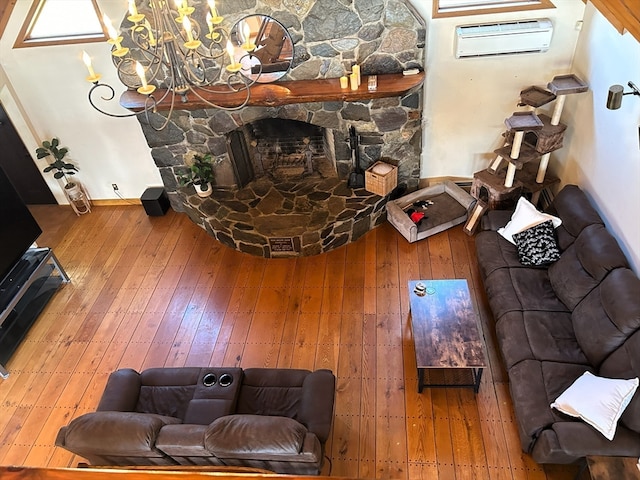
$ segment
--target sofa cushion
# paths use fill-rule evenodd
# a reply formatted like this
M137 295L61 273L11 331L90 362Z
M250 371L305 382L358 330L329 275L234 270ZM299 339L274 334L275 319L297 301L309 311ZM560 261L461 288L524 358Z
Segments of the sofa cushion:
M580 418L593 427L609 440L612 440L615 435L618 421L637 389L639 381L637 377L632 379L613 379L596 376L589 372L585 372L551 404L551 407L571 416Z
M583 191L575 185L566 185L555 197L549 213L558 215L562 220L562 224L556 230L559 246L563 250L567 249L579 235L583 229L590 225L595 224L603 225L603 221L590 202Z
M205 435L205 447L219 458L256 458L255 455L274 455L272 456L298 454L302 449L307 430L303 425L296 421L287 417L266 416L258 415L230 415L215 420L208 428Z
M553 362L542 362L535 360L525 360L511 367L509 373L510 389L519 430L523 450L529 452L537 436L543 429L548 428L555 422L571 418L556 412L550 408L550 404L581 375L586 371L593 371L590 367L584 365Z
M595 288L610 271L616 268L628 266L627 260L616 241L602 225L594 224L584 228L573 244L563 252L560 259L549 267L548 271L551 284L559 299L571 310L594 288Z
M542 312L533 310L521 312L508 312L496 322L496 332L503 358L507 369L519 362L527 359L587 365L588 361L576 340L569 312Z
M546 268L539 268L525 267L521 268L505 268L494 271L484 282L489 302L495 318L499 318L507 312L531 310L564 312L568 311L566 307L557 297L549 281Z
M630 269L620 268L614 270L577 305L572 314L572 319L577 340L591 364L597 367L610 355L623 344L634 333L640 329L640 281ZM617 377L623 371L616 371L615 365L609 364L607 371ZM635 360L640 362L640 352Z
M520 262L524 265L529 266L541 266L550 264L559 259L560 254L554 234L553 223L549 220L520 232L513 235L513 239L516 245Z
M488 231L482 231L477 234L475 240L479 267L481 272L482 278L486 278L496 270L503 268L524 268L520 261L516 247L494 231Z
M302 388L305 378L312 372L302 369L272 369L250 368L244 370L243 382L238 401L236 413L275 416L281 416L295 418L298 413L302 392Z
M129 412L100 411L86 414L75 419L67 426L64 441L64 447L73 452L80 455L84 453L93 454L97 452L103 456L145 456L154 457L162 455L155 448L155 440L163 426L180 423L180 419L160 415Z

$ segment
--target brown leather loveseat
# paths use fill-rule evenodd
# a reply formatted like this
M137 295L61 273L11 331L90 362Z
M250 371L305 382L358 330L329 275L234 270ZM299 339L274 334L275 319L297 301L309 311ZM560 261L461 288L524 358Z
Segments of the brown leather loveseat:
M55 444L87 459L93 465L223 465L256 467L280 473L319 474L323 465L324 449L331 427L334 407L335 377L330 370L309 371L296 369L186 367L182 368L152 368L139 373L131 369L122 369L111 374L96 412L81 415L59 431Z

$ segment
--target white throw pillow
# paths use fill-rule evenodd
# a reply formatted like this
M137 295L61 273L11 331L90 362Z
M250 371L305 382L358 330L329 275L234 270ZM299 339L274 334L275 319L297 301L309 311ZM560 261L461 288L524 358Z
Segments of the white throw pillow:
M561 412L571 416L580 418L592 426L601 433L609 440L613 439L617 426L617 422L634 395L640 380L636 378L627 380L598 377L588 372L586 372L580 377L551 404L551 408L555 408Z
M510 221L503 227L497 230L498 233L514 245L513 235L521 232L546 221L552 220L554 229L560 226L562 222L560 218L538 211L534 205L529 202L526 198L520 197Z

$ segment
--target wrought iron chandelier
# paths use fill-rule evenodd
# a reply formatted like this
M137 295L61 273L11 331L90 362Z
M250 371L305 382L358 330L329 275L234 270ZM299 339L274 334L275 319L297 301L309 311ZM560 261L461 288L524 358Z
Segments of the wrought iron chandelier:
M178 97L182 103L192 94L205 104L222 110L237 110L246 106L251 97L251 86L257 82L263 70L259 57L253 54L256 47L247 18L237 22L230 31L223 24L224 18L218 14L214 0L199 3L198 8L189 4L188 0L146 0L137 5L135 0L129 0L129 13L127 19L131 26L118 32L105 14L102 19L109 33L112 59L121 83L145 96L143 111L126 114L116 114L108 112L96 104L96 96L107 102L115 98L115 90L111 85L100 83L101 75L95 72L87 53L83 51L83 60L89 72L87 80L94 84L88 94L89 103L98 111L112 117L128 117L144 114L149 125L158 132L168 125ZM158 104L164 100L170 95L170 106L164 120L160 125L153 125L149 114L156 112ZM241 96L238 105L226 106L213 102L207 92L223 95ZM106 90L106 95L97 94Z

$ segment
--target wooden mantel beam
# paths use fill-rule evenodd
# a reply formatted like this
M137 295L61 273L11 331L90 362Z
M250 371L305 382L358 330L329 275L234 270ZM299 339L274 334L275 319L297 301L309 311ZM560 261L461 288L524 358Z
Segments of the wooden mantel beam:
M261 84L255 84L251 89L251 96L247 106L276 106L299 103L338 101L352 102L377 98L403 96L422 84L425 76L424 71L413 75L393 74L377 75L377 90L368 91L367 76L363 76L361 84L357 90L342 89L338 78L328 79L287 81ZM204 99L221 106L232 107L242 104L246 96L246 91L229 93L227 87L215 87L200 94ZM144 109L146 96L138 93L134 90L126 90L120 98L120 104L124 107L133 111L140 111ZM187 95L187 102L182 102L180 97L176 98L174 109L187 110L213 108L192 93ZM164 100L157 102L157 110L169 110L171 106L171 93ZM161 99L167 90L159 89L152 94L155 99Z

